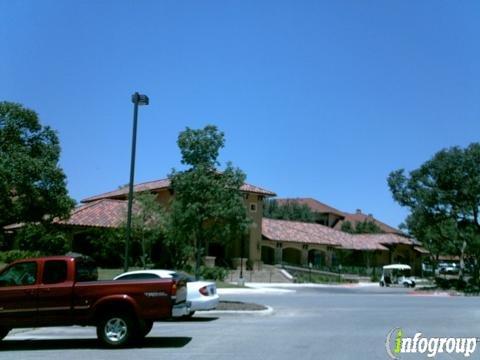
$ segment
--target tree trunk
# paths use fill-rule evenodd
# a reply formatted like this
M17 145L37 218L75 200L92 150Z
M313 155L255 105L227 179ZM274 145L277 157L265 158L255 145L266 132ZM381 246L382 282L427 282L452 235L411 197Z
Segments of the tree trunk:
M459 280L462 281L463 281L464 273L465 261L464 263L465 251L467 246L467 242L464 240L463 240L460 253L459 275Z

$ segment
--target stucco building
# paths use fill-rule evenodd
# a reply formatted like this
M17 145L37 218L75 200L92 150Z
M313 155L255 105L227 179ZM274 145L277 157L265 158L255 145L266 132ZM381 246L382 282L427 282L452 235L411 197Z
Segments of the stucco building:
M248 216L252 219L248 236L241 242L236 242L228 246L218 243L208 243L206 260L210 265L225 266L236 266L240 261L240 257L243 253L244 258L250 260L252 266L257 268L261 267L262 214L263 199L277 195L271 191L246 183L240 187ZM57 221L59 225L71 227L72 231L72 250L82 251L82 242L86 241L82 228L102 227L107 228L117 228L125 224L128 193L128 186L119 189L83 199L80 206L73 210L71 217L67 220ZM149 192L155 195L162 205L167 206L174 196L169 179L162 179L138 184L134 186L134 192ZM244 248L242 253L241 244Z
M311 198L289 199L277 199L279 203L294 201L307 206L317 214L317 223L311 223L263 218L263 200L275 196L274 192L257 186L245 183L241 188L245 206L248 214L252 220L249 233L243 241L234 242L227 246L217 243L207 243L207 255L204 260L210 265L229 267L238 267L241 255L255 269L261 268L262 264L288 264L304 266L311 264L317 266L380 266L391 263L408 263L419 273L425 251L416 241L406 236L400 231L360 211L353 214L346 213ZM71 248L82 251L82 242L86 241L83 235L82 229L96 227L117 228L123 225L125 221L128 192L128 186L119 189L83 199L81 205L75 209L68 220L58 221L59 225L68 226L73 229ZM155 194L161 204L168 205L174 195L168 178L134 185L134 192L149 192ZM382 230L383 234L368 234L354 235L341 231L341 224L345 221L349 221L353 224L363 221L372 221Z

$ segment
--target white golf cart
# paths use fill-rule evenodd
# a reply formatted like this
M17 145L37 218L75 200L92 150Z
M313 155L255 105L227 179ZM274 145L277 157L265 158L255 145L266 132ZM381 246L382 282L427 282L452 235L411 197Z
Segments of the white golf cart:
M409 265L401 264L392 264L390 265L383 266L383 270L380 282L380 287L387 286L394 286L415 287L415 278L411 274L411 268Z

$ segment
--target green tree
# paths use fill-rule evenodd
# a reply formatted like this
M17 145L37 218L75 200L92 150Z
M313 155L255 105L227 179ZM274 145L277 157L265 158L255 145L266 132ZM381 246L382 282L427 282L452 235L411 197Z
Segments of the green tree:
M141 252L140 258L143 267L146 268L147 264L152 258L152 245L162 237L165 231L165 215L161 205L154 194L146 192L134 194L134 204L132 218L132 240L139 244Z
M287 201L284 203L279 203L274 199L269 200L265 200L263 204L263 216L269 218L276 219L297 221L306 222L316 222L317 218L316 214L308 206L304 204L300 204L294 201Z
M177 267L184 267L195 252L195 276L199 275L201 256L205 254L205 250L208 242L230 243L241 238L247 232L250 221L247 215L240 188L244 183L245 175L240 169L233 167L231 163L227 163L225 169L220 172L216 169L220 164L217 159L220 149L224 147L224 133L219 131L216 126L210 125L196 130L188 128L180 133L177 143L182 155L182 164L186 165L187 169L183 171L173 170L169 176L174 196L170 208L167 225L167 243L175 259Z
M26 225L19 229L15 235L15 241L19 250L29 251L34 250L46 255L58 255L63 254L70 250L70 245L69 238L66 232L52 225L43 223L33 224L26 224Z
M49 222L56 217L67 217L75 203L68 195L65 176L59 165L60 147L57 135L50 127L41 125L35 112L19 104L8 102L0 102L0 227L13 223L26 222Z
M467 255L473 260L476 270L475 280L478 280L480 224L479 214L480 206L480 144L474 143L465 148L454 147L440 151L417 169L410 172L408 176L401 170L393 171L388 178L388 183L394 198L399 204L410 209L410 214L407 219L406 224L410 233L423 243L428 250L435 256L441 253L460 256L460 277L462 278L464 270L464 260Z
M347 220L342 223L341 228L342 231L347 232L353 234L373 234L384 233L382 229L373 221L369 220L360 221L355 223L355 227L350 221Z
M88 250L86 249L81 252L86 255L91 256L99 266L113 268L119 267L123 264L124 256L124 252L119 250L124 248L125 244L125 229L123 228L116 229L108 228L92 228L85 231L83 240L88 246Z

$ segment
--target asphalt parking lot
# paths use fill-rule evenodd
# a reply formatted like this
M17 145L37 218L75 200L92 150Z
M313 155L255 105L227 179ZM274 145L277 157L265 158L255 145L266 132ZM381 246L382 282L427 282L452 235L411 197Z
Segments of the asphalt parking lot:
M260 314L218 313L206 313L196 316L190 321L157 323L141 347L113 350L101 349L96 341L94 328L46 328L16 332L1 342L0 359L137 359L306 359L388 359L385 347L386 335L391 329L401 327L407 335L419 332L429 336L466 337L480 337L480 310L477 297L461 297L418 295L412 294L411 290L373 287L317 287L313 288L296 288L292 291L254 292L250 294L237 294L221 295L224 300L238 300L259 303L271 306L274 311ZM427 359L426 354L402 354L401 359ZM457 354L439 354L438 359L465 358ZM480 349L469 358L480 358Z

